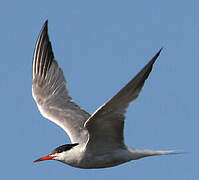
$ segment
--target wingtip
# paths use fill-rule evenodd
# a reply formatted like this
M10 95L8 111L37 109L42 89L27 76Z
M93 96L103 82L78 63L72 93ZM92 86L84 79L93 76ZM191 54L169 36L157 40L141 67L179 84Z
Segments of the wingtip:
M159 56L159 55L163 49L163 48L162 46L156 55Z
M38 68L36 64L37 61L34 59L38 59L36 58L40 56L37 55L40 53L41 44L43 44L45 38L48 42L49 41L48 34L48 18L44 23L42 27L36 43L33 57L33 64L32 62L33 66L32 64L33 72L32 77L33 79L35 75L38 71ZM51 52L52 50L51 43L49 48L51 49ZM53 53L52 53L52 57L53 57ZM42 46L44 49L43 45Z
M48 31L48 18L44 23L40 32L39 38L43 33L47 33Z
M42 31L47 31L48 29L48 19L47 19L44 24L42 28Z
M48 26L48 19L47 19L44 24L44 26Z
M163 49L163 47L161 48L160 49L155 55L150 62L151 63L153 64L159 56L161 52Z

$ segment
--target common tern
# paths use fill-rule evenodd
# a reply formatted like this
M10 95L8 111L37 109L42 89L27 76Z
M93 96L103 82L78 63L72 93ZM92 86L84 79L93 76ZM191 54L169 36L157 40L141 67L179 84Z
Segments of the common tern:
M39 35L34 52L33 62L32 89L32 94L40 112L43 116L60 126L68 135L72 143L73 144L66 144L56 148L48 155L34 161L35 162L46 160L55 160L60 161L74 167L83 168L103 168L112 167L127 162L149 156L173 154L178 153L173 150L162 151L146 150L140 150L129 147L125 145L123 131L124 127L125 113L130 103L137 98L142 88L152 69L154 63L158 57L162 49L161 48L158 52L134 78L112 98L100 107L91 115L74 102L69 93L66 87L66 80L62 71L54 57L50 40L48 34L48 21L46 21Z

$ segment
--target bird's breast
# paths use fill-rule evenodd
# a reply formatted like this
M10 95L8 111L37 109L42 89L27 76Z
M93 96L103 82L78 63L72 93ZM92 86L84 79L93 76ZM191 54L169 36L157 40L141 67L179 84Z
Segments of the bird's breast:
M96 153L88 152L82 152L82 154L80 158L79 156L79 160L77 164L75 164L75 167L87 169L98 168L106 168L116 166L126 162L130 161L131 159L128 154L128 151L124 149L121 149L117 150L109 152L101 152Z

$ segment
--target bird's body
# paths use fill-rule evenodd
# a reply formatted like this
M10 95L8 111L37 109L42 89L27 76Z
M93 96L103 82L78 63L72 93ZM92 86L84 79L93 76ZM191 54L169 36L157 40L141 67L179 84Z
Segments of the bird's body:
M129 161L132 160L132 155L128 149L124 148L113 149L112 151L106 151L102 152L98 151L90 151L84 146L78 145L75 147L70 151L66 151L65 153L59 161L64 162L71 166L75 167L88 169L95 168L101 168L112 167Z
M97 149L94 151L90 151L84 146L79 145L79 146L74 147L71 151L66 151L61 157L61 159L57 160L67 164L74 167L87 169L100 168L104 168L116 166L130 161L132 160L136 160L144 157L158 155L163 155L173 153L175 153L175 151L162 151L142 150L138 150L128 147L113 149L110 151L98 151Z
M62 70L58 65L54 57L50 41L48 36L47 21L46 21L38 38L34 54L33 65L33 78L32 93L39 110L43 116L52 121L64 129L71 139L72 144L68 144L58 147L50 154L35 161L49 160L51 159L60 161L74 167L83 168L103 168L115 166L129 161L138 159L149 156L171 154L175 153L177 151L163 151L143 150L139 150L125 146L123 132L125 115L126 109L131 102L137 98L142 88L152 69L153 64L161 52L161 49L149 62L131 81L112 98L98 109L91 115L85 111L72 100L66 87L66 81Z

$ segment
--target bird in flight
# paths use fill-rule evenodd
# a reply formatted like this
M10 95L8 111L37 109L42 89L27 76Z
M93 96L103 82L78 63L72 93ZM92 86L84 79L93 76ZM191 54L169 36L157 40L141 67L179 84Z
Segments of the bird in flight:
M39 35L34 52L32 82L32 94L40 112L43 116L60 126L68 135L72 143L63 145L55 149L49 154L34 161L35 162L47 160L56 160L67 164L74 167L87 169L96 168L103 168L112 167L127 162L150 156L173 154L178 152L171 150L164 151L160 150L156 151L152 150L140 150L126 146L124 142L124 133L123 135L125 114L129 104L137 98L142 88L152 69L154 63L158 57L162 49L160 49L157 53L139 73L124 87L113 97L107 102L101 106L91 115L74 102L69 93L66 86L67 83L62 70L55 59L48 33L48 21L46 21Z

